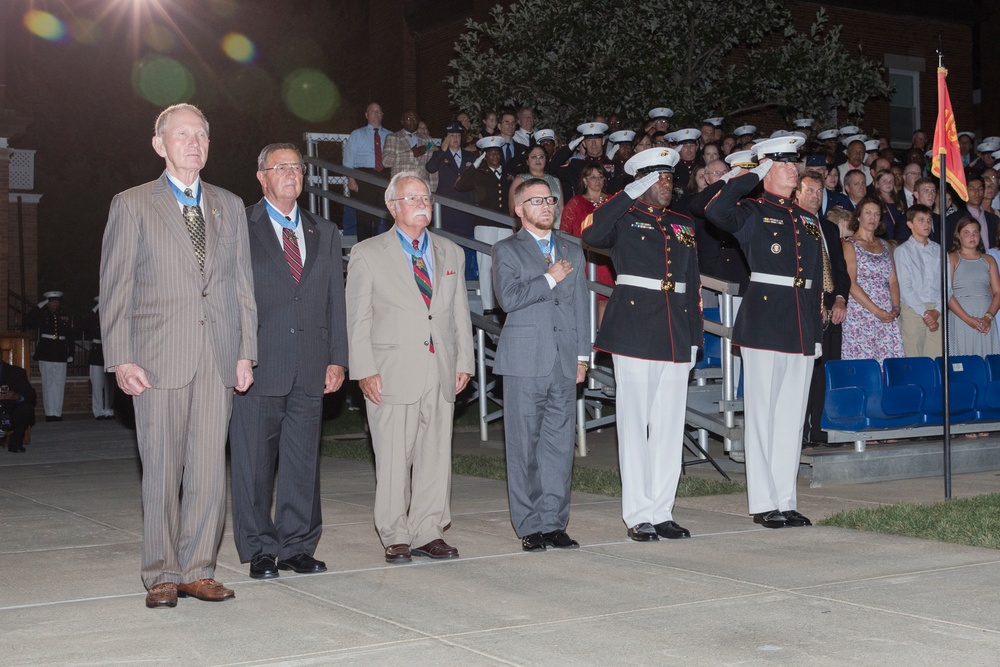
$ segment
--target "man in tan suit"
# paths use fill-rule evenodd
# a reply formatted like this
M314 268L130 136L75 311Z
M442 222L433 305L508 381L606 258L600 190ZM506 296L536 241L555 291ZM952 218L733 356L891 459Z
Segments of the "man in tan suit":
M252 368L257 352L257 317L252 284L247 222L243 202L231 193L200 181L199 175L208 155L209 131L207 120L197 108L183 103L164 110L157 119L152 144L156 153L165 159L166 169L161 178L118 194L112 201L103 243L100 282L105 363L124 392L134 397L139 451L143 469L143 539L142 572L147 608L174 607L179 596L218 602L234 597L234 592L213 579L225 511L225 443L234 390L245 391L253 382Z
M464 254L459 246L426 230L431 221L432 201L428 184L415 172L401 172L393 177L385 193L386 206L396 222L390 232L366 240L352 247L347 280L347 309L350 369L365 395L376 461L376 492L374 517L388 564L410 562L412 555L432 558L456 558L459 551L442 540L450 521L451 443L455 396L465 388L473 371L472 331L464 274Z

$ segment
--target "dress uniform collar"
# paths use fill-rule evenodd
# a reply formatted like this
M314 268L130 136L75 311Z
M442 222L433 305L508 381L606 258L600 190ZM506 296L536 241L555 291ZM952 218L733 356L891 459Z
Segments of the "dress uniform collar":
M787 198L767 191L765 191L760 199L763 201L783 208L790 209L795 205L795 200L791 198Z
M632 207L632 211L638 213L646 215L650 217L657 218L663 217L669 212L668 208L655 205L649 204L641 200L637 200Z

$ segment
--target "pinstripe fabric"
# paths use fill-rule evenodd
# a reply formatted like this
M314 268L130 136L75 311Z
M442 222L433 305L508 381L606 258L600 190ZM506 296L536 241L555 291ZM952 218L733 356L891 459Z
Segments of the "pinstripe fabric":
M213 575L224 510L224 446L238 359L257 360L257 318L253 294L245 210L242 202L228 191L203 183L203 211L206 223L205 273L201 273L182 214L165 176L119 194L113 199L103 241L100 284L105 364L110 371L119 364L136 363L144 368L152 387L135 400L138 437L143 466L144 539L142 576L147 588L163 581L187 582ZM183 503L178 499L183 484Z

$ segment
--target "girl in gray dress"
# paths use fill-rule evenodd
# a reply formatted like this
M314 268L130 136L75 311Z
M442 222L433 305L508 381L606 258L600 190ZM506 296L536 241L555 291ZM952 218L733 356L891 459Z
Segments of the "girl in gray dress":
M949 255L949 271L952 289L952 295L948 302L949 315L949 349L951 355L976 355L983 356L1000 353L1000 340L992 330L995 315L1000 307L1000 277L996 260L986 253L981 239L980 224L972 217L964 217L957 223L952 242L952 250Z

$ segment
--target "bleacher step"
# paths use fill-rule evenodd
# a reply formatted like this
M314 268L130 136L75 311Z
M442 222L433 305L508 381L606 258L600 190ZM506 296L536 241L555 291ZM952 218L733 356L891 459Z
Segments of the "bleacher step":
M802 476L810 480L810 486L814 488L830 485L862 483L939 476L943 474L943 444L941 438L891 443L869 444L864 452L858 452L849 446L837 449L813 450L811 454L803 457ZM951 465L953 474L1000 470L1000 437L992 433L989 437L967 438L960 435L953 436L951 442Z

